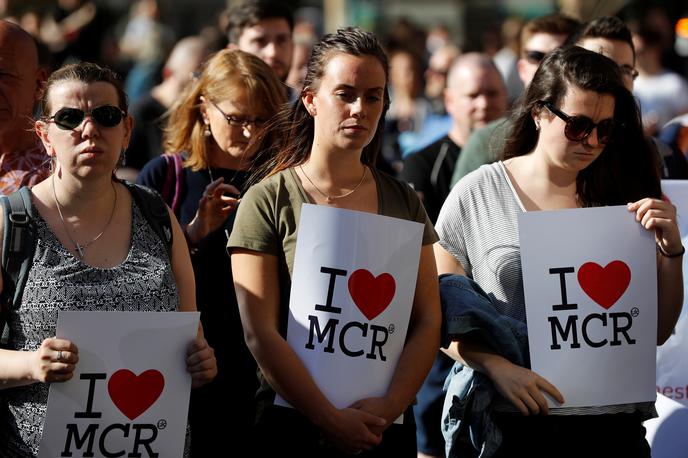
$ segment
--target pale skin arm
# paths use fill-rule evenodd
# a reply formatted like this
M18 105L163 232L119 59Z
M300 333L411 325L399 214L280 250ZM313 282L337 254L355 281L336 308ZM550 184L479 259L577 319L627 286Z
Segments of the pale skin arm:
M238 189L230 184L225 184L222 176L209 184L206 188L199 202L199 207L192 221L185 226L185 231L192 243L198 243L209 234L217 229L225 222L227 218L238 206L240 199L236 198L240 193Z
M658 253L657 258L658 311L657 334L657 344L662 345L670 336L681 312L684 293L683 289L682 256L669 258ZM676 209L672 204L656 199L645 198L633 203L628 203L628 209L635 213L636 219L645 229L654 231L656 242L665 253L672 254L679 253L682 249L682 244L676 220Z
M64 339L53 338L46 338L36 351L28 351L0 350L0 389L4 389L19 386L27 385L38 382L49 383L66 381L72 378L75 366L78 361L78 348L71 342ZM4 226L4 218L0 218L0 235ZM2 275L0 275L0 291L2 291L3 285ZM58 354L63 357L58 361Z
M272 255L244 249L234 249L231 255L233 278L246 342L271 387L324 432L340 448L349 452L371 448L379 443L381 437L371 432L370 427L386 425L385 419L360 410L350 408L338 409L332 405L316 385L304 365L285 340L279 333L278 321L280 301L277 258Z
M421 248L421 253L417 281L407 339L389 389L384 397L363 399L353 404L352 407L361 409L382 417L388 421L385 427L380 428L375 432L381 432L403 413L414 399L433 363L439 343L441 316L436 268L432 245L427 245Z
M485 345L469 341L454 341L445 352L451 357L474 369L487 375L493 382L497 390L519 410L523 415L538 414L546 414L550 411L543 392L549 395L560 404L564 404L564 398L555 386L544 378L529 369L514 364L496 353ZM465 275L465 271L459 262L437 242L434 246L437 265L439 273L448 273L460 275Z
M171 262L174 276L176 281L180 299L180 312L196 311L195 284L194 274L188 249L182 230L172 211L168 209L172 223L173 239ZM188 348L186 362L188 371L192 378L192 389L201 386L213 380L217 373L217 365L213 350L208 344L203 335L202 325L199 323L198 331L196 339Z

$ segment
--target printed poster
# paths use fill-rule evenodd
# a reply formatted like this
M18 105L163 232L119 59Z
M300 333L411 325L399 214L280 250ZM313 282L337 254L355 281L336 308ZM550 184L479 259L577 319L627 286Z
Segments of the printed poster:
M384 395L391 381L405 341L415 289L424 226L419 223L369 213L303 204L294 263L287 336L287 341L303 362L319 388L336 408L344 408L363 398ZM275 404L286 406L290 405L278 395Z
M89 312L62 311L58 315L57 337L73 341L79 350L79 358L73 378L67 382L51 384L46 417L40 449L40 457L79 456L140 456L183 457L191 381L185 363L187 348L196 337L200 313L196 312Z
M564 407L610 405L635 402L654 401L657 310L656 259L654 234L642 228L625 206L529 212L519 215L519 229L531 363L532 369L555 385L565 398ZM560 407L554 400L548 399L552 407Z
M671 336L664 344L657 349L657 375L656 386L657 392L684 405L688 406L688 348L688 255L684 255L683 260L684 288L684 300L682 312ZM678 217L677 221L684 246L688 246L688 180L662 180L662 191L671 203L676 206Z

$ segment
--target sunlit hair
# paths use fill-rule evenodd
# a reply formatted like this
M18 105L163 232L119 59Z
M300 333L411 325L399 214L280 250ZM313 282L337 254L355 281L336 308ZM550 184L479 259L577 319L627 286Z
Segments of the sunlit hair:
M251 110L255 112L265 113L268 118L278 111L287 102L286 90L271 68L256 56L242 51L224 49L211 57L203 66L199 77L191 82L178 102L172 107L170 117L164 133L165 152L170 153L187 152L187 159L185 165L195 171L208 167L207 147L209 142L216 141L211 137L204 136L205 126L201 111L201 97L217 104L245 95L245 99L249 101ZM247 152L247 158L252 156Z
M541 33L551 35L561 35L568 37L574 33L581 25L579 21L563 14L557 13L547 15L538 17L527 22L523 27L520 34L520 53L524 53L526 43L536 34Z
M615 62L601 54L575 46L560 48L549 54L540 65L520 104L512 114L513 128L502 155L506 159L527 154L534 150L539 140L539 135L533 117L545 109L540 102L549 102L559 108L570 88L610 95L615 99L614 118L616 128L611 142L607 144L597 159L577 175L577 192L580 203L584 206L615 205L623 204L646 197L657 197L661 195L659 177L658 154L644 137L639 109L633 96L624 86L619 68Z
M106 67L102 67L94 63L86 62L65 65L51 74L44 86L41 99L41 113L42 117L50 117L52 108L50 105L50 95L54 87L64 82L75 81L90 84L98 82L103 82L111 84L116 90L118 97L119 108L128 114L128 100L123 88L122 81L118 74Z
M308 92L316 92L330 60L339 53L357 56L372 56L379 62L385 72L385 84L383 100L383 109L374 135L370 143L363 148L361 160L366 165L374 167L381 143L385 117L390 101L387 85L389 70L387 57L375 35L357 28L345 28L325 36L314 46L308 63L302 96ZM302 101L298 101L280 112L263 132L270 130L275 132L272 142L264 136L255 136L250 147L257 149L262 154L273 154L264 166L254 174L251 181L254 182L264 177L273 175L283 170L305 163L309 157L314 137L314 120L307 110Z
M586 39L600 38L604 39L621 41L629 45L633 54L633 61L635 65L636 53L631 31L624 21L617 17L613 16L605 16L594 19L586 24L567 40L567 44L579 44Z

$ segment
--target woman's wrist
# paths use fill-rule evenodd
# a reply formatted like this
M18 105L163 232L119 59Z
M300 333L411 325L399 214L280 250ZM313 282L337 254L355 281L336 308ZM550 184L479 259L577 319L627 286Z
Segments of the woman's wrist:
M667 252L662 246L662 245L658 243L657 246L658 252L663 256L667 258L677 258L682 257L685 253L685 246L681 245L680 249L672 253L671 252Z

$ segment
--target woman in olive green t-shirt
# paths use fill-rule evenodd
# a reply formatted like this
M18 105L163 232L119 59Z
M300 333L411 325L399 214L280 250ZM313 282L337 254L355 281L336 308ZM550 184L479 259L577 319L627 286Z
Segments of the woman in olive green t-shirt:
M397 436L391 424L409 407L432 364L439 345L440 312L438 287L432 243L438 239L415 193L406 185L375 170L373 165L379 148L384 114L389 104L387 59L374 35L357 29L343 29L324 37L313 49L300 102L282 114L286 121L274 125L284 130L274 137L282 139L268 177L249 191L240 204L234 228L228 244L231 255L235 286L247 343L260 367L263 380L292 405L297 411L270 405L260 412L257 421L256 451L312 456L369 451L365 456L416 456L414 430ZM406 343L388 391L384 396L361 399L348 408L336 409L321 392L298 357L285 340L290 282L300 205L305 202L398 217L426 224L421 251L417 283ZM405 420L413 428L411 416Z

